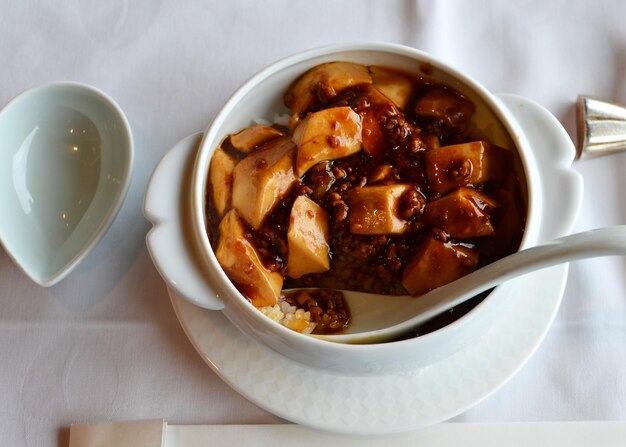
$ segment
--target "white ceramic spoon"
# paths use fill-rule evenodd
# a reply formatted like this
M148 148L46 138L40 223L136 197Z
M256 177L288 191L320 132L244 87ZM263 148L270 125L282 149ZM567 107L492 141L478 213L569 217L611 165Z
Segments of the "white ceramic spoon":
M596 229L567 236L515 253L483 267L468 275L419 297L405 296L387 296L349 291L343 291L346 300L351 312L352 320L346 332L338 335L315 335L328 340L343 343L366 343L381 342L395 339L408 333L419 325L485 291L512 278L537 270L558 264L591 257L626 255L626 225Z

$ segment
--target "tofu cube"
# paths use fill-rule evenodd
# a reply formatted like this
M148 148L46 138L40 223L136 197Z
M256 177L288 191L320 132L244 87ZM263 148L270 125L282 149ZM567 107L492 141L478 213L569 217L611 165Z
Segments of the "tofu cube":
M287 90L284 96L285 105L291 109L292 115L292 122L289 127L293 130L304 114L319 104L320 100L327 101L333 98L348 88L358 85L372 83L372 79L366 66L359 64L347 62L331 62L315 66L293 82Z
M401 110L406 110L414 90L414 84L410 77L397 71L378 66L371 66L370 71L373 82L373 86L377 89L393 102Z
M490 218L490 212L498 205L493 199L469 187L461 187L443 197L428 203L424 209L423 218L428 225L442 229L451 236L457 239L468 239L494 235L494 230Z
M211 191L212 202L217 214L220 219L224 216L225 211L230 207L232 190L233 176L233 171L236 164L236 160L225 152L220 146L215 151L211 159L209 170L209 180Z
M284 196L297 179L293 170L296 148L295 144L289 137L280 137L266 144L261 148L249 154L234 167L233 175L232 206L236 208L241 216L255 229L259 228L266 216Z
M384 157L388 150L388 139L385 124L390 117L395 117L402 116L402 114L393 102L378 90L370 87L362 89L362 95L355 103L355 109L362 118L362 146L364 151L372 158L377 159ZM399 121L406 122L403 116Z
M451 92L441 89L434 89L429 92L422 98L417 103L414 110L417 115L434 118L442 120L448 125L454 127L463 127L467 125L473 114L475 109L473 103L462 97Z
M426 146L427 150L431 150L440 148L441 146L438 135L432 134L422 134L421 137L423 141Z
M507 150L484 141L476 141L446 146L430 150L424 154L426 175L430 187L434 192L443 193L458 187L468 185L478 185L489 181L502 182L513 168L513 157L511 152Z
M455 280L473 271L478 263L478 253L474 250L467 247L437 240L433 237L428 237L420 247L418 251L407 264L402 275L402 285L412 296L418 296Z
M252 243L246 236L246 229L236 210L232 209L225 215L219 226L219 242L215 253L219 263L229 278L242 294L251 300L252 304L258 307L271 306L277 303L282 288L283 278L279 272L271 272L264 266L256 249Z
M230 137L230 143L236 150L247 154L271 140L283 135L283 133L272 127L257 124L247 128Z
M413 188L411 185L401 184L367 186L354 190L349 198L348 218L351 233L365 235L384 235L403 234L409 225L408 221L398 216L398 206L400 198L403 194Z
M293 135L293 139L297 146L296 167L297 176L301 176L312 166L322 161L346 157L361 150L361 117L349 107L345 106L326 109L308 114L296 129Z
M310 199L304 196L299 196L294 202L291 212L287 236L289 254L286 273L293 278L298 278L305 274L326 272L330 269L329 248L329 234L328 215L326 211Z
M384 182L391 183L395 181L394 171L392 166L388 164L382 164L374 168L372 172L369 176L367 180L368 183L380 183Z

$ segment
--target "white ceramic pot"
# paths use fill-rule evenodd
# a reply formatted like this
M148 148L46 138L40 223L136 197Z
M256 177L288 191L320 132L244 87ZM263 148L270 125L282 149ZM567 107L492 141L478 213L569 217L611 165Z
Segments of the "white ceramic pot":
M509 294L508 283L493 290L485 300L460 319L434 332L415 338L383 344L347 345L330 342L294 332L265 317L233 286L217 262L206 233L205 196L208 167L213 152L225 136L250 125L254 120L263 119L271 121L275 115L288 112L282 102L283 93L288 85L303 72L321 63L339 60L396 67L451 86L461 92L477 106L476 118L491 141L499 145L518 148L518 166L526 186L527 224L520 249L535 245L542 225L541 206L544 191L533 154L539 151L558 151L563 172L560 181L577 192L563 200L560 223L550 222L553 237L569 233L578 211L582 187L581 177L569 167L575 156L573 144L564 129L549 112L530 101L511 95L493 95L475 81L432 56L414 49L396 44L342 44L303 52L274 63L251 78L227 102L191 153L179 150L166 155L156 168L146 193L145 214L154 225L146 240L156 266L167 283L181 296L199 306L224 313L232 323L253 339L298 362L329 372L348 375L389 374L430 364L450 355L487 331L498 316L498 310Z

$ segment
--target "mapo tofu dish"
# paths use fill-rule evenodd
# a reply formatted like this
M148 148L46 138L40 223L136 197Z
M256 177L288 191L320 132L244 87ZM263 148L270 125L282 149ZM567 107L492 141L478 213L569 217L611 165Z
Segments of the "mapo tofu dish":
M515 165L515 150L491 143L474 122L476 105L454 89L414 75L380 66L369 66L345 62L332 62L316 66L297 78L284 92L284 102L291 112L288 121L270 126L256 123L224 139L211 159L207 192L208 231L218 261L238 290L265 315L298 332L327 334L341 331L349 324L350 314L337 288L388 295L409 294L419 296L517 250L523 233L526 210ZM283 289L303 289L285 294Z

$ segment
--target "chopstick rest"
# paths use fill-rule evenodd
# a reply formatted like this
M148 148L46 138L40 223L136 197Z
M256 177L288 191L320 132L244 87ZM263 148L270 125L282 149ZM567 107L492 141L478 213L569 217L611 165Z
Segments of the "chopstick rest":
M154 447L162 447L165 445L164 441L167 424L161 419L157 420L146 420L115 422L106 422L86 424L72 424L70 431L70 438L69 447L109 447L113 446Z

